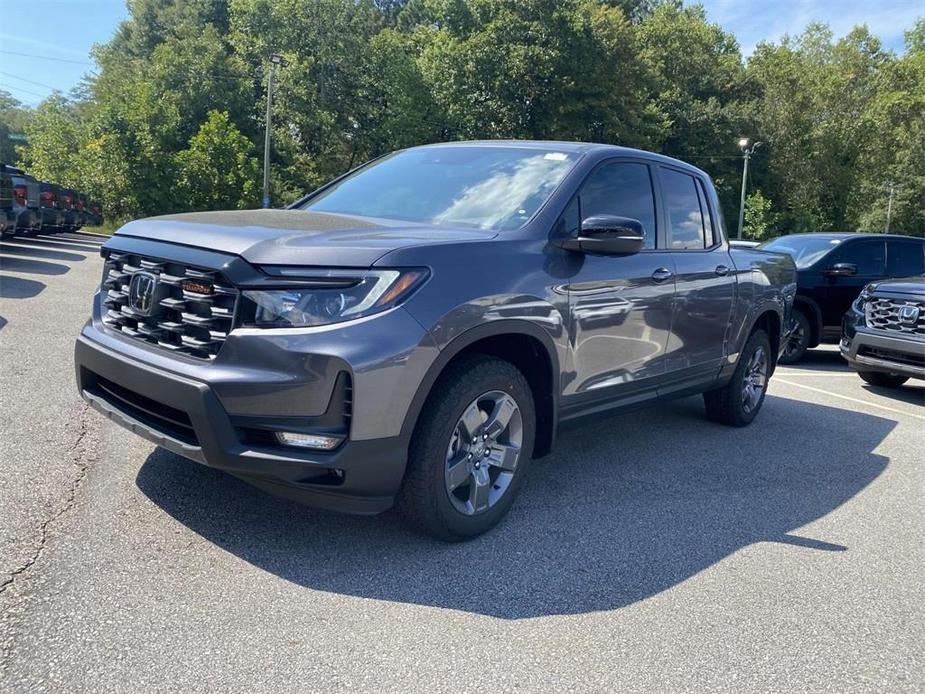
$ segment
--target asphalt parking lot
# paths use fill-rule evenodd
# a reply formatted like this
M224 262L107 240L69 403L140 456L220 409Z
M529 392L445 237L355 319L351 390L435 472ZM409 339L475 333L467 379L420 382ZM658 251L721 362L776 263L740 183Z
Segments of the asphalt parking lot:
M922 539L925 528L925 390L920 383L893 392L867 386L848 370L833 347L814 351L803 364L777 370L763 412L749 429L735 430L706 422L699 397L598 421L562 434L556 453L535 463L528 485L507 519L493 532L468 544L444 545L409 532L396 517L358 518L322 513L269 497L222 473L184 461L114 426L84 406L75 392L71 351L101 271L97 237L70 235L0 242L0 691L618 691L623 692L742 691L913 692L925 687L925 552Z

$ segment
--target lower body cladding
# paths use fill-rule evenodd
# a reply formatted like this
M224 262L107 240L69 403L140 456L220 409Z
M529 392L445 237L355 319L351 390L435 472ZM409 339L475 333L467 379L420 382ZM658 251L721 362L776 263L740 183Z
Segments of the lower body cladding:
M925 379L925 338L911 334L895 333L844 324L840 347L841 354L856 371L876 372Z
M421 381L414 371L426 369L432 350L417 346L423 332L402 308L376 318L391 326L359 325L352 341L333 338L342 348L337 357L323 352L334 343L324 335L279 337L251 334L236 339L233 333L213 363L194 364L192 359L174 360L89 322L75 344L76 375L81 396L111 420L171 452L230 473L270 493L326 509L363 514L380 513L391 506L403 480L410 436L402 434L403 416L414 394L410 386ZM377 351L382 350L381 332L403 335L413 344L393 357L369 363L375 335L379 335ZM334 450L309 450L281 442L279 432L336 439ZM292 372L281 376L279 366L288 359ZM253 359L271 368L254 368ZM306 348L315 341L322 352ZM251 364L240 363L246 356Z

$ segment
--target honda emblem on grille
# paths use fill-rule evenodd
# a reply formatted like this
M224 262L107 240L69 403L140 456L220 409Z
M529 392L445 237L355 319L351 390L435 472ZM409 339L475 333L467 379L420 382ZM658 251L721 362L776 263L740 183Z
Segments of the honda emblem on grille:
M907 325L911 325L916 323L918 319L920 311L919 307L907 305L901 307L899 311L899 318L902 323Z
M158 281L158 277L152 273L144 272L136 272L131 279L129 289L129 305L135 312L143 316L150 316L156 305L156 298Z

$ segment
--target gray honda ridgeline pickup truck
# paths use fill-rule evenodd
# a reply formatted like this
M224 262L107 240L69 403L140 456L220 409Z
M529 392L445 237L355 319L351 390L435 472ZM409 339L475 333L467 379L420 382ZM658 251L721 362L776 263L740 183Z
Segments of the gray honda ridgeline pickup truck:
M735 427L750 423L760 409L777 360L795 289L795 269L789 256L729 247L713 184L703 171L671 158L615 146L554 142L475 142L423 146L383 156L331 182L284 210L205 212L138 220L125 225L103 246L104 272L91 317L76 342L76 372L81 395L110 419L176 454L229 472L271 492L343 512L378 513L396 504L417 528L446 540L462 540L488 530L508 511L534 459L552 450L558 424L666 398L703 393L707 418Z

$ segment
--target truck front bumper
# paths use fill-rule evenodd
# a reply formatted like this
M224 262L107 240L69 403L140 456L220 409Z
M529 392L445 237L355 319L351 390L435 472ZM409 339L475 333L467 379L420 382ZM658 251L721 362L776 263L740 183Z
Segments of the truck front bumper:
M170 451L194 461L229 472L269 492L327 509L364 514L380 513L391 506L404 476L409 439L396 419L412 379L402 379L402 365L387 359L383 370L352 361L372 340L354 341L356 353L340 348L348 360L326 354L325 335L307 340L311 347L320 348L308 357L291 353L291 373L283 374L253 364L278 365L280 353L263 342L264 336L246 336L238 346L226 345L228 354L247 355L247 366L218 357L212 364L171 363L171 359L103 328L94 319L85 326L75 345L76 378L81 396L110 420ZM279 445L273 431L317 431L340 424L343 440L334 451L324 452ZM411 339L408 314L400 308L388 321ZM410 372L425 366L409 356L405 365ZM378 416L370 416L369 407L380 407ZM384 400L391 400L393 408L381 407ZM293 347L277 337L275 343ZM349 403L346 417L342 417L345 403ZM360 330L378 330L371 325ZM365 403L353 402L363 396Z

